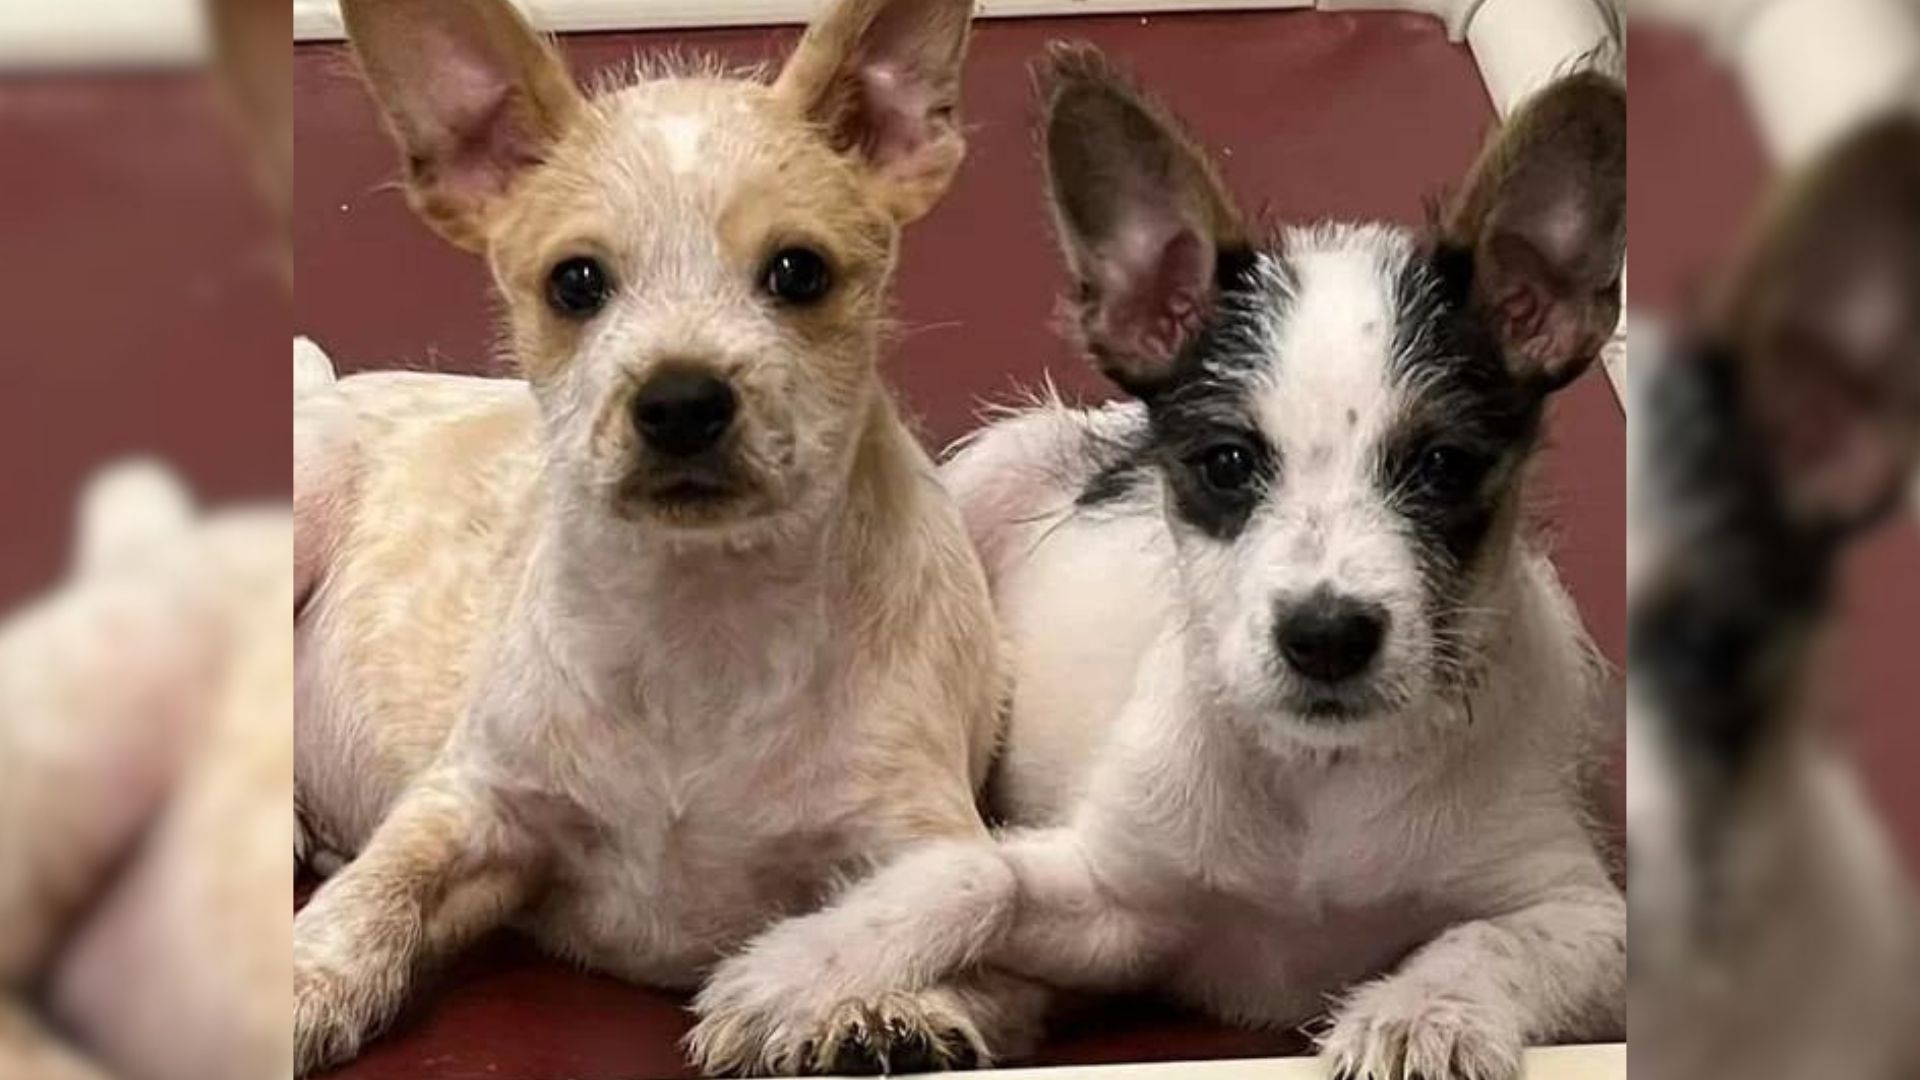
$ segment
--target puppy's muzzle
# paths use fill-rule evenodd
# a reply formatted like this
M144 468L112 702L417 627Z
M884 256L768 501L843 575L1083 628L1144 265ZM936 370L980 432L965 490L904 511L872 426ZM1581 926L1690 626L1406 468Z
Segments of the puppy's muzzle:
M695 457L718 446L733 424L738 408L738 398L730 383L708 371L686 367L672 367L657 372L635 392L631 408L635 429L645 447L666 458L683 459Z

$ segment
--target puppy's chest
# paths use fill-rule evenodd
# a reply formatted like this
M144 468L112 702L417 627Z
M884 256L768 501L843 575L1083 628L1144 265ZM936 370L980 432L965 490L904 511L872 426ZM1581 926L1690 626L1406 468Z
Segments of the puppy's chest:
M1461 917L1464 909L1413 888L1367 898L1332 888L1317 895L1299 894L1276 903L1217 895L1195 903L1190 911L1200 931L1181 954L1170 981L1183 997L1226 1016L1257 1025L1295 1025L1323 1011L1328 995L1393 968L1406 954Z
M1496 812L1468 801L1457 787L1384 764L1316 765L1239 802L1241 833L1218 851L1188 907L1195 933L1172 978L1186 996L1226 1015L1261 1024L1298 1024L1323 1009L1326 995L1386 970L1416 946L1477 909L1472 867L1488 864L1502 843L1477 824Z
M1339 760L1302 763L1273 772L1257 769L1235 775L1205 775L1201 782L1218 793L1194 811L1154 828L1155 844L1166 852L1182 852L1184 874L1204 891L1234 898L1251 908L1285 919L1330 918L1342 911L1363 911L1432 889L1433 882L1447 877L1450 864L1472 859L1481 842L1472 826L1479 800L1469 805L1457 786L1416 767L1402 770L1386 762Z
M1312 809L1278 828L1266 838L1264 855L1230 891L1247 900L1255 917L1260 913L1279 921L1305 920L1331 923L1354 914L1366 919L1376 909L1401 905L1426 890L1440 873L1435 861L1458 847L1458 838L1448 834L1442 821L1417 822L1384 815L1355 813L1352 807Z
M664 685L640 677L633 687L633 713L618 737L598 746L570 780L567 801L581 810L579 827L555 839L561 862L556 886L540 918L546 937L560 951L602 968L656 984L688 984L720 951L730 948L778 914L813 906L829 881L855 854L849 828L848 780L842 769L839 691L827 681L797 669L778 679L689 679L686 674Z
M1382 968L1443 924L1445 901L1434 895L1434 859L1441 853L1420 840L1393 798L1373 789L1346 792L1340 783L1314 780L1242 805L1241 834L1198 863L1197 888L1187 906L1196 933L1174 979L1196 998L1236 1016L1257 1008L1278 1010L1279 1015L1247 1015L1248 1020L1294 1022L1296 1009L1311 1012L1323 994ZM1452 838L1428 834L1425 839L1447 848Z

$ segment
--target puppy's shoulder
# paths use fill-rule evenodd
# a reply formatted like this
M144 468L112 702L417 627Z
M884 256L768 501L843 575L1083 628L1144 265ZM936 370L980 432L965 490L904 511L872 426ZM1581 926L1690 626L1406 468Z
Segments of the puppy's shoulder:
M314 412L331 407L323 422L335 429L333 442L350 442L357 462L363 500L385 493L424 504L458 502L477 512L505 495L500 489L520 489L535 483L541 466L539 409L527 383L514 380L395 371L358 374L340 380L327 400L306 399L296 407Z
M424 642L432 636L448 649L465 649L510 595L545 512L541 431L537 404L524 382L404 372L356 374L296 403L296 446L310 448L312 455L296 451L296 549L303 577L316 572L307 562L325 561L324 575L338 597L325 605L329 620L372 652L393 604L448 614L431 628L409 622L406 649L424 656L432 651ZM300 410L308 410L316 427L303 431Z
M350 375L334 385L333 392L362 424L404 426L467 422L488 423L509 429L537 422L538 406L527 383L521 380L407 371L377 371Z
M1075 510L1120 510L1133 505L1157 506L1145 498L1155 481L1145 459L1149 433L1145 409L1135 402L1117 402L1091 408L1069 407L1050 389L1027 404L1003 410L987 424L951 447L941 468L941 478L958 502L969 533L992 574L1002 553L1015 547L1010 541L1031 531L1046 529Z

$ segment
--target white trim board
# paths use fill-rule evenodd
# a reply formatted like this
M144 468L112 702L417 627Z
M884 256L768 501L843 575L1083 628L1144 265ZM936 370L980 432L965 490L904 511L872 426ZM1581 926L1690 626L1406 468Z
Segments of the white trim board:
M203 62L208 52L201 0L0 0L0 71L41 70L104 65L140 65L173 67Z
M1604 22L1607 0L976 0L976 15L986 18L1138 13L1315 8L1327 11L1395 10L1429 14L1443 21L1452 40L1466 40L1473 24L1485 14L1489 23L1501 23L1497 35L1519 28L1512 36L1526 39L1524 46L1503 51L1512 56L1524 55L1548 44L1543 38L1565 33L1569 26L1581 34L1596 15ZM817 12L823 0L515 0L542 28L555 33L715 26L803 24ZM337 40L345 37L337 0L291 0L295 40ZM64 0L37 0L56 5ZM1503 81L1498 72L1491 81Z
M818 0L517 0L542 28L555 33L758 25L797 25L806 23L820 7ZM1012 17L1226 10L1257 10L1314 7L1314 0L978 0L976 11L980 17ZM293 0L295 40L335 40L345 37L336 0Z
M1326 1064L1311 1058L1272 1058L1038 1068L997 1069L991 1075L997 1080L1326 1080ZM1524 1067L1527 1080L1628 1080L1627 1049L1624 1043L1529 1050Z

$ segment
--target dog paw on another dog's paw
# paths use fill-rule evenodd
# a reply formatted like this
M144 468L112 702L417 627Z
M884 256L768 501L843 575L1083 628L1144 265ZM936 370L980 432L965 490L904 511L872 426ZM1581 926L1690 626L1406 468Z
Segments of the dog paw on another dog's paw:
M1321 1041L1322 1056L1335 1080L1521 1080L1524 1044L1516 1027L1487 1006L1456 995L1399 986L1389 979L1359 991L1335 1017L1330 1031Z
M335 972L310 969L296 964L293 983L294 1076L303 1077L354 1057L370 1033L358 1010L353 1007L354 998L344 977Z
M979 1068L986 1062L987 1054L971 1023L934 991L923 994L891 994L874 1003L851 1002L842 1004L830 1017L813 1063L820 1072L859 1075L884 1075Z
M847 1000L829 1009L815 1022L804 1023L716 1011L704 1016L689 1035L686 1044L695 1067L711 1075L885 1075L980 1068L990 1063L989 1054L976 1028L946 992L936 989L914 993L890 993L872 1001Z

